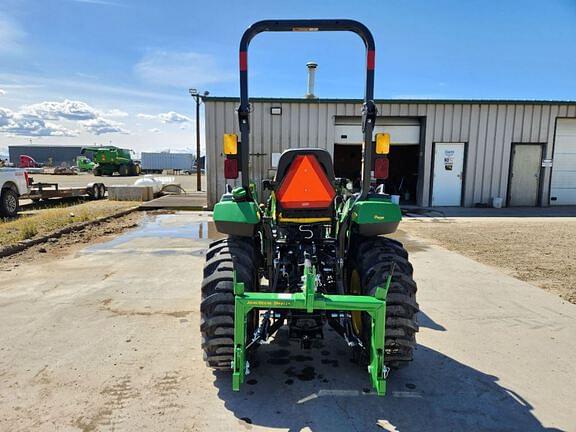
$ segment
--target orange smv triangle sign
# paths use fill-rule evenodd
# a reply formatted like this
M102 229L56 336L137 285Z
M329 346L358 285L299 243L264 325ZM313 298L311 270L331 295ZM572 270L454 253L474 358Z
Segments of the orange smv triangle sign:
M284 180L283 180L277 193L278 200L282 208L289 209L322 209L330 206L335 195L335 191L328 179L323 169L314 155L298 155L293 161Z

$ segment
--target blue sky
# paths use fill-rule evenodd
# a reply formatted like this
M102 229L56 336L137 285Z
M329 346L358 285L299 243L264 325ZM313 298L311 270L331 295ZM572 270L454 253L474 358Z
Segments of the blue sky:
M464 98L576 100L576 0L520 1L434 1L414 0L376 1L260 1L12 0L0 0L0 152L11 143L93 144L111 142L141 150L187 149L194 145L193 103L186 89L194 86L220 96L238 96L237 45L244 29L255 20L274 18L348 18L360 20L372 30L376 41L376 98ZM251 95L260 96L301 97L305 92L307 60L319 62L316 92L320 97L361 97L364 61L362 41L354 35L342 33L286 34L262 34L253 41L249 55Z

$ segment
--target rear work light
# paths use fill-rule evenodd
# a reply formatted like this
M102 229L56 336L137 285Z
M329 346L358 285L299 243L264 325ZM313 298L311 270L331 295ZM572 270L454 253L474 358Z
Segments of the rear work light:
M374 166L374 177L377 179L384 180L388 178L389 172L389 159L385 157L382 157L375 159Z
M225 179L237 179L238 177L239 170L238 169L238 160L236 159L226 159L224 162L224 175Z
M281 207L285 209L324 209L330 207L335 196L335 190L317 159L314 155L297 155L293 161L276 194Z

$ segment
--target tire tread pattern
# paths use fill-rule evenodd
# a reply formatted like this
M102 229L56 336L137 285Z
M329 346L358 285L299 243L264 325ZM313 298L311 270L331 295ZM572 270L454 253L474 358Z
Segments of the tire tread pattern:
M211 243L206 253L206 262L204 268L204 277L201 287L201 327L203 358L209 367L219 370L231 370L231 364L233 357L234 314L234 303L233 284L234 270L238 280L245 283L246 287L252 287L256 285L257 271L254 264L254 246L247 239L235 237L228 237Z

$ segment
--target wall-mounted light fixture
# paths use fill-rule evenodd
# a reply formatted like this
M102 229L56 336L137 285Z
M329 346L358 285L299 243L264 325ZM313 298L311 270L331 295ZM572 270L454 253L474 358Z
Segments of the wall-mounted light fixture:
M282 108L280 107L271 107L270 110L270 114L273 115L282 115Z

